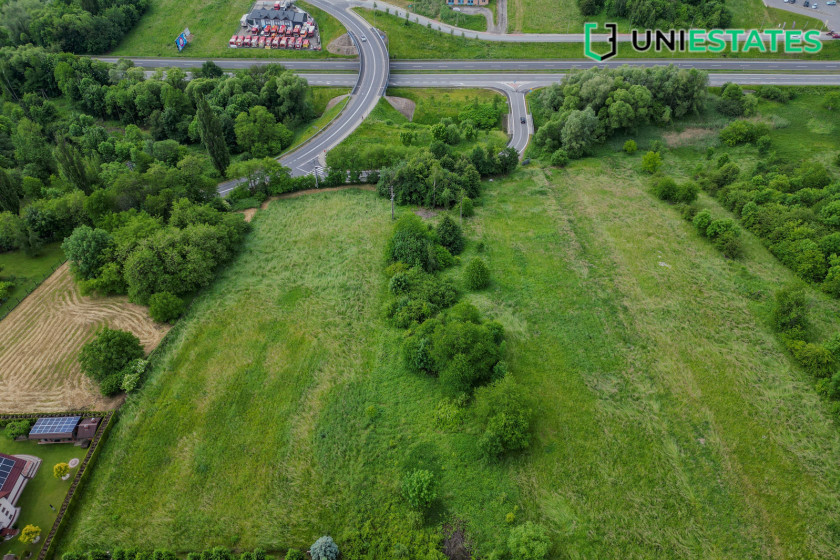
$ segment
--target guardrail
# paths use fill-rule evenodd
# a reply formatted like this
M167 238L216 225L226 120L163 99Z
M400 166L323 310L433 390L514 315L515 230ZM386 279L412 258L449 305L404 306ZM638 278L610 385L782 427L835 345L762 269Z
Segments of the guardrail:
M52 268L49 273L48 273L38 280L33 280L32 283L24 294L16 298L14 304L8 309L0 315L0 320L4 319L7 316L27 297L59 268L67 261L65 259Z

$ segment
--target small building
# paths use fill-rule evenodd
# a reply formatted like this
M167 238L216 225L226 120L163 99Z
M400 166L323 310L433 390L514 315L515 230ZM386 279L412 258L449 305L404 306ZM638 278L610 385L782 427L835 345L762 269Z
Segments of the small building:
M35 457L32 462L23 457L13 456L0 453L0 529L4 535L11 534L10 530L19 517L20 509L16 505L27 483L35 474L40 464Z
M84 419L80 422L77 428L77 432L75 438L78 441L89 440L93 440L100 422L100 418L94 417Z
M38 440L41 444L52 443L63 443L75 441L76 433L76 429L81 420L81 416L74 416L72 417L46 417L38 419L29 434L28 439L33 440Z
M489 0L447 0L447 4L451 6L485 6L489 4Z

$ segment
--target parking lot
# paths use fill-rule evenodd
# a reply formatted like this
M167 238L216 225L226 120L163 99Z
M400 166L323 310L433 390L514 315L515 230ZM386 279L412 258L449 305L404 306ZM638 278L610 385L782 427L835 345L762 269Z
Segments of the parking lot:
M248 13L242 16L236 31L229 41L229 48L259 48L270 49L274 48L308 50L321 50L320 32L316 21L306 12L298 8L290 0L273 2L269 1L257 1Z

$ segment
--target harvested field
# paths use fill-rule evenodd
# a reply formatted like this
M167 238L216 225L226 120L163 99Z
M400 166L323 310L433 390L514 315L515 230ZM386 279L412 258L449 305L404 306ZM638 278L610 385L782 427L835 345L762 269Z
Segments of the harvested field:
M102 397L97 387L81 372L77 357L80 348L100 327L105 326L131 331L139 337L147 352L156 347L170 327L153 322L144 307L129 303L125 297L93 298L80 295L65 263L0 323L0 412L39 412L81 409L113 409L120 400Z

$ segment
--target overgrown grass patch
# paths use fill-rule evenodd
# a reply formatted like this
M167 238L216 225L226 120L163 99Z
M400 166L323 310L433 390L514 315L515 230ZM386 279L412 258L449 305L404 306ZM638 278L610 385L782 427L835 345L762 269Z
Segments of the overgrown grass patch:
M432 125L444 118L457 118L461 108L476 101L480 103L498 103L500 106L507 103L506 99L498 92L488 89L461 89L451 88L447 89L417 88L389 88L386 95L406 98L415 102L415 110L411 121L419 124Z
M20 300L27 295L48 276L56 268L66 259L59 243L52 243L44 246L37 256L29 257L21 250L4 253L0 253L0 281L12 281L15 285L9 296L0 306L0 318L4 317Z

